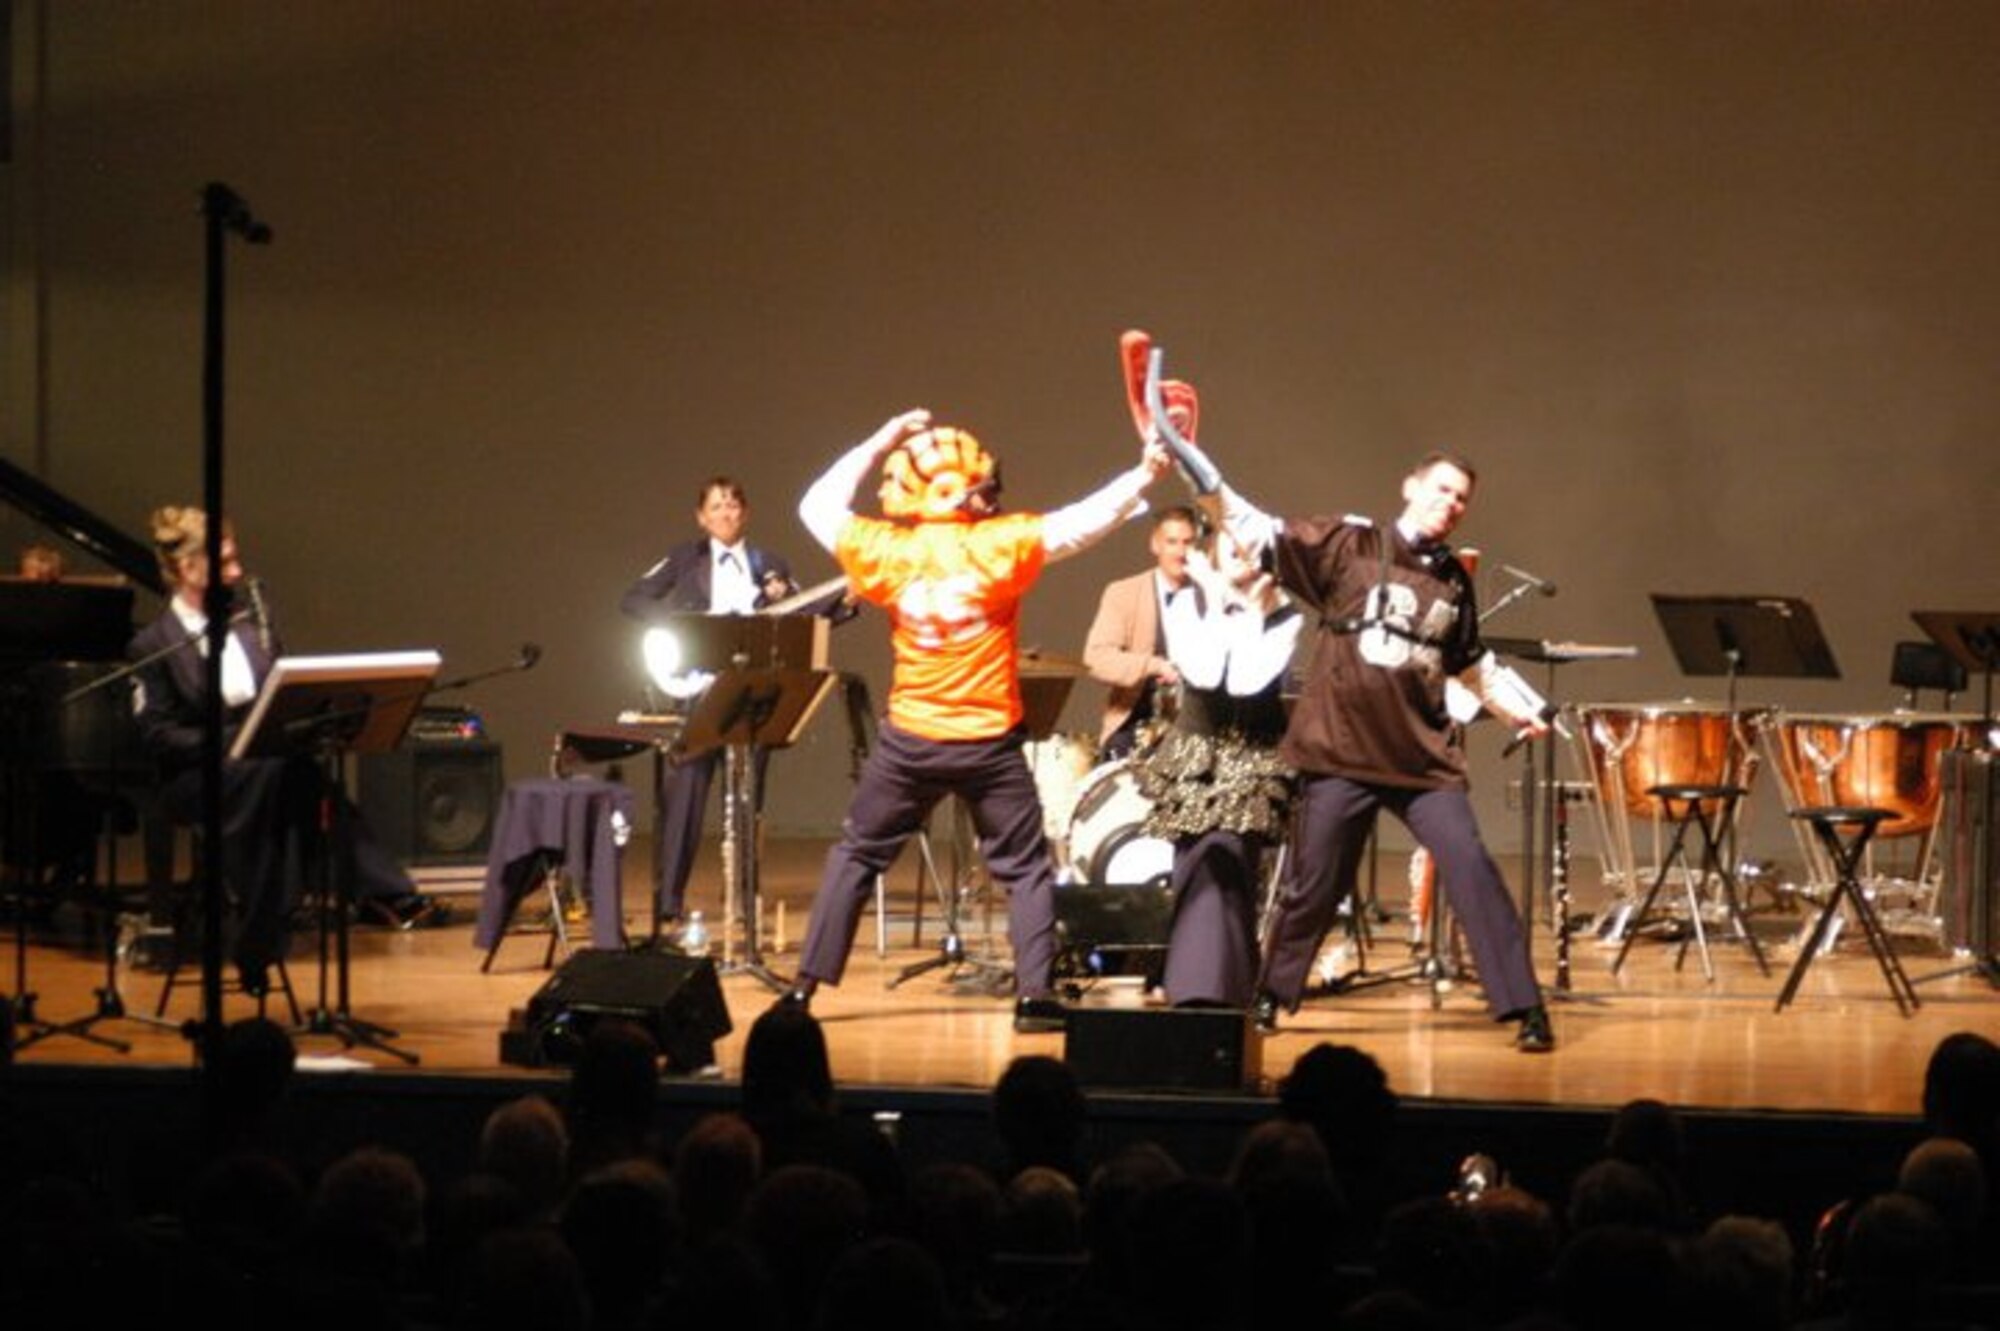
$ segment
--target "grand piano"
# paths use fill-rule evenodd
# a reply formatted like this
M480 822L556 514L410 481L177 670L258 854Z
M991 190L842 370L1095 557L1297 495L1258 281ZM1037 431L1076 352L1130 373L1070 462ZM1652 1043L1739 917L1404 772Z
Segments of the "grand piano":
M164 583L149 547L16 465L0 458L0 500L116 571L52 582L0 577L0 795L0 866L19 905L50 904L66 889L96 886L98 838L107 815L131 808L134 796L150 786L154 773L139 744L129 689L121 680L95 689L88 687L120 669L133 630L135 593L142 589L165 595Z

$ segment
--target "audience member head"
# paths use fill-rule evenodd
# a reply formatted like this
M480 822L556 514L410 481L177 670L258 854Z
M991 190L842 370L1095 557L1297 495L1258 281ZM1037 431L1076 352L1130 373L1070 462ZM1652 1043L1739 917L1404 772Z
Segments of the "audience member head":
M953 1315L947 1279L933 1255L921 1245L902 1238L880 1237L861 1241L838 1256L829 1268L812 1323L813 1331L950 1331L971 1324Z
M1081 1183L1083 1175L1083 1143L1087 1125L1088 1103L1072 1069L1063 1061L1047 1055L1021 1055L1010 1062L995 1085L992 1097L993 1122L1006 1156L1003 1173L1010 1177L1023 1169L1038 1165L1054 1168Z
M650 1148L657 1108L660 1053L651 1033L630 1021L612 1020L596 1022L583 1043L571 1077L567 1103L572 1174L578 1177L614 1160L646 1155Z
M1987 1180L1978 1153L1965 1142L1950 1137L1934 1137L1918 1144L1905 1156L1898 1173L1897 1190L1928 1203L1948 1230L1963 1242L1979 1229L1987 1210Z
M224 1028L214 1050L219 1116L226 1146L262 1139L293 1082L298 1052L290 1034L279 1024L262 1016L237 1019Z
M680 1255L680 1226L674 1190L665 1170L651 1161L636 1158L615 1162L579 1180L564 1204L559 1225L562 1236L580 1264L595 1319L611 1326L636 1321L664 1290Z
M1741 1216L1724 1216L1715 1221L1687 1247L1684 1258L1692 1303L1690 1324L1723 1331L1780 1331L1792 1325L1795 1272L1795 1250L1782 1225L1770 1220Z
M690 1246L699 1246L715 1236L736 1230L764 1166L760 1139L741 1115L725 1112L705 1114L676 1144L672 1171Z
M1456 1316L1468 1315L1484 1301L1491 1259L1479 1227L1467 1210L1444 1197L1422 1197L1393 1206L1384 1218L1376 1249L1376 1269L1379 1286L1407 1291L1432 1309Z
M1366 1051L1322 1041L1301 1055L1280 1085L1278 1100L1282 1116L1311 1126L1320 1135L1342 1184L1351 1186L1382 1166L1398 1102L1380 1065Z
M569 1134L561 1114L549 1100L535 1093L506 1102L491 1112L482 1127L478 1149L478 1168L511 1182L534 1215L551 1215L561 1200L568 1181Z
M742 1093L745 1116L753 1123L763 1119L829 1114L834 1109L834 1085L825 1035L817 1019L801 1004L779 1004L768 1009L754 1021L744 1046L742 1069Z
M1678 1331L1689 1326L1686 1283L1670 1239L1656 1228L1605 1222L1573 1234L1558 1259L1555 1278L1557 1311L1570 1331Z
M2000 1046L1978 1032L1962 1031L1943 1036L1927 1062L1922 1095L1923 1120L1934 1135L1952 1137L1968 1143L1984 1154L1989 1152L2000 1130Z
M365 1146L349 1152L326 1168L311 1193L307 1214L307 1239L322 1269L347 1274L365 1273L381 1290L401 1290L415 1274L425 1241L426 1191L424 1179L409 1156L378 1146Z
M1186 1175L1136 1196L1129 1213L1131 1295L1139 1326L1209 1330L1248 1326L1252 1292L1249 1279L1251 1248L1249 1221L1240 1197L1225 1183L1212 1179Z
M1305 1123L1279 1118L1260 1123L1242 1138L1229 1170L1228 1181L1243 1203L1250 1224L1253 1264L1252 1290L1259 1322L1280 1314L1289 1301L1301 1298L1314 1305L1321 1304L1348 1245L1348 1205L1318 1132ZM1264 1307L1271 1298L1279 1301L1275 1310Z
M1001 1246L1005 1252L1042 1257L1076 1256L1083 1251L1083 1199L1077 1184L1067 1174L1046 1165L1028 1166L1009 1180L1003 1191L1004 1210Z
M583 1272L574 1254L553 1228L537 1225L499 1230L479 1242L468 1268L459 1325L490 1331L587 1331L593 1318Z
M440 1311L441 1322L455 1324L464 1299L471 1265L481 1244L494 1233L539 1222L540 1218L511 1180L475 1169L450 1181L435 1191L430 1213L425 1257L429 1290Z
M862 1185L844 1173L817 1165L788 1165L768 1173L752 1194L746 1216L746 1228L750 1241L774 1280L780 1302L793 1325L804 1325L817 1305L828 1274L839 1256L866 1237L869 1202Z
M1130 1258L1129 1215L1134 1205L1145 1195L1184 1176L1181 1167L1164 1148L1149 1141L1126 1146L1092 1171L1085 1193L1083 1222L1085 1243L1092 1261L1110 1275L1125 1272Z
M1475 1224L1491 1260L1488 1302L1490 1321L1500 1323L1524 1316L1547 1299L1562 1238L1552 1208L1540 1198L1509 1183L1490 1186L1463 1205Z
M1624 1224L1666 1232L1680 1227L1684 1214L1653 1172L1623 1160L1602 1159L1586 1167L1572 1182L1567 1209L1568 1228L1572 1236L1597 1225Z
M966 1163L942 1162L923 1167L911 1180L909 1203L910 1232L936 1262L951 1306L970 1322L991 1316L985 1304L993 1256L1001 1241L1004 1204L1000 1188L986 1172Z
M1950 1258L1946 1228L1928 1203L1897 1191L1870 1198L1855 1211L1846 1235L1838 1283L1848 1311L1856 1320L1895 1318L1921 1319L1929 1313L1925 1305L1945 1276Z

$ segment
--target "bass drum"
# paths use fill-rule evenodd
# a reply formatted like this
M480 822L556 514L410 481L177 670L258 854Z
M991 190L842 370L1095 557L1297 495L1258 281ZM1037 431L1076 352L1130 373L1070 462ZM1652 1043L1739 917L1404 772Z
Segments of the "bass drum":
M1171 879L1174 854L1170 841L1146 835L1142 827L1152 804L1141 792L1128 759L1100 765L1086 777L1075 802L1067 839L1068 864L1075 878L1087 884L1130 885L1163 885Z

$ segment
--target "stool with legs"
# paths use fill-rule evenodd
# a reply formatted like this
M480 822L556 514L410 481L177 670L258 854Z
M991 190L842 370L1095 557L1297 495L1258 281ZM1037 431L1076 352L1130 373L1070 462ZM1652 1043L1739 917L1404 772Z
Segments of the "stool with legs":
M1682 940L1674 962L1677 970L1683 965L1690 940L1698 946L1705 978L1713 982L1714 972L1701 908L1700 887L1712 879L1719 883L1727 919L1736 937L1746 943L1762 974L1771 973L1762 949L1748 925L1735 877L1722 844L1746 788L1732 785L1677 784L1652 786L1647 793L1660 802L1663 816L1674 823L1673 837L1649 889L1626 927L1625 936L1610 970L1617 974L1641 928L1647 922L1677 860L1681 863L1690 932ZM1700 834L1699 863L1690 860L1689 831Z
M1854 806L1819 806L1794 809L1791 816L1807 823L1829 856L1835 870L1835 882L1805 941L1774 1008L1781 1012L1793 999L1805 973L1824 940L1843 902L1849 907L1882 971L1901 1015L1912 1016L1920 1001L1891 944L1859 879L1860 864L1879 825L1897 815L1889 809Z

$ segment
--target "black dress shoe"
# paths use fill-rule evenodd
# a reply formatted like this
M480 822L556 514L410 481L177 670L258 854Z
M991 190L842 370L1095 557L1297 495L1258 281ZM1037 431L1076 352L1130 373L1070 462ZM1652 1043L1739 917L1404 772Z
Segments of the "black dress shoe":
M1260 992L1254 1000L1251 1011L1255 1027L1260 1031L1271 1034L1277 1030L1280 1004L1276 996L1268 992Z
M261 999L268 995L270 991L269 969L264 963L238 960L237 966L241 991L250 997Z
M1048 996L1036 997L1023 996L1017 999L1013 1023L1016 1033L1043 1033L1065 1030L1068 1010L1059 1000Z
M1538 1004L1522 1014L1515 1042L1518 1051L1532 1053L1542 1053L1552 1051L1557 1044L1546 1007Z

